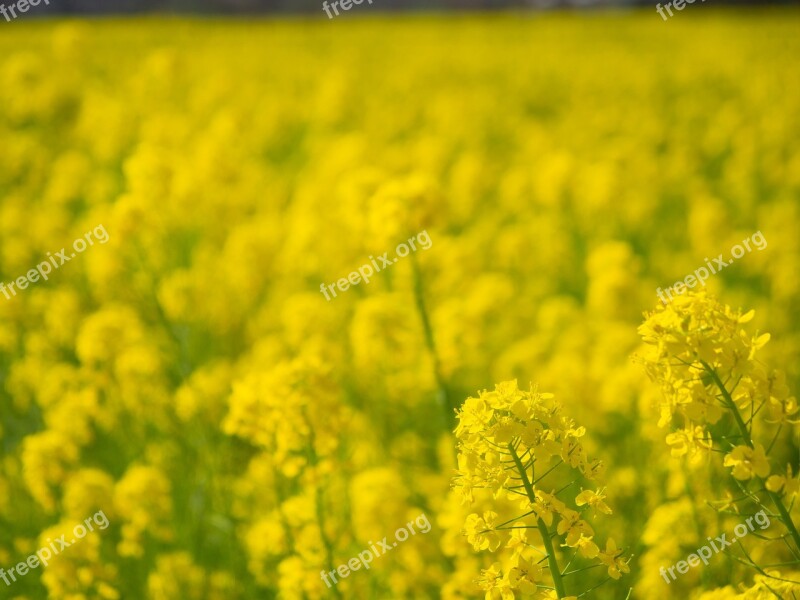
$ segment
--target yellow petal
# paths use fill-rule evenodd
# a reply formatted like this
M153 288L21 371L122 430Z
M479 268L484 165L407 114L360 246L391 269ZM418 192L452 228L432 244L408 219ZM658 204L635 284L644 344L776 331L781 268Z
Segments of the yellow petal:
M739 323L746 323L752 320L755 314L755 310L751 308L751 310L744 314L739 317L738 320Z

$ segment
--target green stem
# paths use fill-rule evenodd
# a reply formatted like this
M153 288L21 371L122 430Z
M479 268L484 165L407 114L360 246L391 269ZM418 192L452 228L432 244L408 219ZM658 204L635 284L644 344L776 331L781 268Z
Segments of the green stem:
M325 550L326 560L331 571L335 570L333 555L334 555L333 546L324 529L324 519L322 505L324 500L321 486L317 484L316 491L316 512L317 522L320 532L320 537ZM335 583L331 588L333 594L336 598L343 599L342 595Z
M437 385L437 400L444 413L447 428L451 430L454 423L454 408L450 403L445 382L441 372L441 366L436 349L432 328L424 300L421 272L414 256L411 261L413 273L415 301L422 322L426 345L432 357L434 374Z
M554 548L546 525L542 519L537 517L537 526L543 541L544 546L547 553L547 557L549 569L553 578L555 590L559 599L566 597L566 592L560 569L554 552ZM536 503L535 492L522 463L514 448L512 443L508 443L508 448L522 479L525 490L531 503Z
M684 485L686 494L692 499L691 506L691 510L694 523L698 536L698 540L702 543L705 537L701 521L694 501L695 495L690 483L691 477L684 461L681 465L684 477ZM708 582L708 577L707 570L703 569L701 572L701 581L705 586Z
M750 433L739 412L738 408L724 384L719 377L715 370L710 367L706 362L700 361L712 379L722 395L728 408L732 413L735 421L746 443L750 448L754 448L754 444L751 438ZM782 521L790 533L798 549L800 550L800 535L788 511L784 505L779 495L767 489L765 482L762 478L758 477L758 480L772 501L779 513Z

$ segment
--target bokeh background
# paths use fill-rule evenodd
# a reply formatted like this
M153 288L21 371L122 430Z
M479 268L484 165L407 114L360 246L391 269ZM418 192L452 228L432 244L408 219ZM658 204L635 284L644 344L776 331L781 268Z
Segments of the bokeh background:
M315 0L61 0L46 6L32 7L30 14L90 14L94 15L146 13L219 14L232 15L244 15L278 13L285 14L317 14L322 3ZM572 9L649 7L655 5L647 0L392 0L388 2L374 2L369 8L371 12L390 12L417 11L440 12L466 10L493 11L513 9L534 10L564 8ZM757 6L798 4L795 0L716 0L713 6ZM348 13L352 18L353 10Z
M758 230L769 243L708 280L707 288L728 306L757 310L749 329L773 334L761 357L797 391L800 191L800 19L796 7L723 7L721 1L695 2L664 23L651 5L620 10L384 14L389 2L362 3L336 19L179 17L64 19L62 13L168 10L230 11L322 8L299 3L101 3L54 0L0 28L0 281L11 281L101 223L110 237L0 305L0 567L9 568L99 509L111 523L9 587L0 581L0 597L18 600L149 599L154 600L484 598L475 581L495 558L470 546L461 532L470 511L450 489L455 469L454 408L478 391L515 378L555 394L585 431L584 445L608 467L604 485L613 514L593 524L599 537L613 537L630 559L630 573L591 592L586 598L687 598L709 600L775 597L754 585L754 573L726 555L668 585L657 572L741 521L712 511L706 500L725 497L729 476L718 460L691 464L671 457L659 420L659 391L636 360L642 315L657 305L656 287L667 287ZM423 512L434 526L328 590L319 570L342 563ZM328 302L318 290L424 230L433 244ZM798 471L798 432L789 426L770 455ZM782 562L782 552L753 538L746 547L766 562ZM591 569L568 584L576 592L604 581L605 571Z

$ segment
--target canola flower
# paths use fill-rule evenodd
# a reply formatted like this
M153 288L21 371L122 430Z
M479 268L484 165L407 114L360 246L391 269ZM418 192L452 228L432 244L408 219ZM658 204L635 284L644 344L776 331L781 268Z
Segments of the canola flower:
M518 505L521 514L507 519L493 510L470 514L464 524L465 534L475 550L510 551L504 566L499 561L481 573L480 586L486 593L486 599L553 598L576 600L578 593L567 594L567 579L583 569L566 571L578 554L607 568L608 577L618 579L630 571L627 560L612 538L608 539L603 550L594 542L595 532L588 519L588 514L611 514L603 490L586 489L574 494L575 485L581 481L594 482L603 470L602 462L587 457L580 439L586 431L563 415L561 406L551 394L540 393L534 388L527 392L518 389L516 380L495 385L495 391L481 391L477 398L468 398L458 413L458 425L455 432L458 443L458 474L454 486L464 502L472 505L477 490L486 490L495 499L502 498ZM565 565L561 566L553 541L573 552ZM559 488L561 471L573 480ZM537 546L544 547L543 558L536 554ZM544 560L549 572L549 580L545 578ZM530 541L528 530L534 530Z
M704 292L687 294L649 314L639 330L649 350L642 358L647 374L660 385L663 396L659 426L673 425L674 430L665 437L673 457L685 457L697 461L717 452L722 454L722 466L727 469L739 493L721 502L721 511L754 505L762 510L768 510L764 502L769 499L785 532L782 537L791 553L781 567L790 567L800 564L800 535L797 528L798 518L791 513L800 485L800 480L793 471L791 462L776 468L770 456L778 449L777 444L799 425L800 409L781 371L768 368L757 356L770 339L770 334L751 334L743 327L755 316L755 311L735 311ZM796 571L792 576L781 575L780 571L759 566L746 552L742 562L754 569L765 578L800 586Z

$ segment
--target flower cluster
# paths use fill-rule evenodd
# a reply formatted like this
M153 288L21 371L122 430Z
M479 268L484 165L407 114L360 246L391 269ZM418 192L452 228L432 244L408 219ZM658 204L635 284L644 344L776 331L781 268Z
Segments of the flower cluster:
M795 546L784 565L799 565L800 535L788 506L793 505L800 486L800 480L793 472L791 461L775 471L770 456L782 434L791 434L800 422L797 401L790 393L782 372L768 368L756 355L770 339L770 334L751 334L743 327L755 316L755 311L735 311L705 293L691 293L681 297L649 314L639 330L648 349L641 357L649 376L660 385L663 397L659 426L673 425L675 429L666 436L673 457L686 457L696 463L718 451L723 454L722 466L728 469L740 493L736 499L729 494L716 504L721 512L747 510L748 505L767 510L761 497L769 497L777 512L776 517L783 525ZM763 575L767 572L747 553L742 561ZM782 577L776 572L771 578L780 582Z
M586 431L562 413L561 406L551 394L520 390L516 380L497 384L494 390L480 392L477 398L468 398L458 413L458 425L455 432L458 442L458 473L454 485L463 502L473 504L477 490L484 490L494 498L506 500L516 505L523 514L507 519L492 510L467 516L464 526L465 534L475 550L508 551L507 567L497 563L483 571L480 583L488 598L551 598L551 588L558 598L576 598L575 594L566 597L566 574L560 568L553 540L560 540L562 547L586 559L592 559L605 566L609 577L617 579L629 571L628 560L610 537L602 551L594 541L595 532L588 519L589 514L611 514L603 490L582 490L577 494L572 491L578 482L595 482L603 470L602 462L588 459L581 440ZM575 479L555 490L562 474ZM551 578L546 578L542 564L546 560ZM544 547L543 557L534 555L539 546Z
M664 400L661 405L660 427L670 424L677 418L677 429L666 436L674 456L699 457L711 450L714 441L709 429L727 415L746 426L740 431L741 438L730 438L723 463L737 480L747 481L755 477L767 478L771 472L764 446L752 437L755 416L760 424L791 427L800 423L796 398L791 395L782 372L768 369L755 355L771 339L769 334L751 335L742 326L753 319L755 311L736 312L704 293L685 295L651 313L638 330L650 349L642 357L647 372L652 379L660 384ZM770 487L794 490L796 484L787 481L782 472L771 479Z

